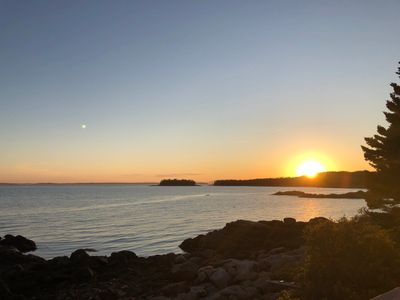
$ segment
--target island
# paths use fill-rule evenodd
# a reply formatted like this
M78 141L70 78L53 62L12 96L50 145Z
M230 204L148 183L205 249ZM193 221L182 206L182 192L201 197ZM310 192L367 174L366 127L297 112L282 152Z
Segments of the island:
M197 185L195 181L190 179L164 179L160 181L159 186L195 186Z
M367 195L367 192L360 190L358 191L339 194L334 193L326 194L322 194L308 193L301 191L279 191L271 195L286 196L296 196L302 198L321 198L342 199L365 199Z
M328 172L324 172L318 173L315 177L311 178L306 176L291 177L271 178L245 179L241 180L235 179L216 180L213 185L216 186L276 186L299 187L313 187L336 188L367 188L367 183L373 179L374 172L364 171L357 171L353 172L343 171L330 171Z

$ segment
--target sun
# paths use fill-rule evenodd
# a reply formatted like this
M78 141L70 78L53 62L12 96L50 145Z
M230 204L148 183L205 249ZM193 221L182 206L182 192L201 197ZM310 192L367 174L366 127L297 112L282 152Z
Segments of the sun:
M297 176L306 176L310 178L311 178L315 177L318 173L326 171L326 169L323 165L323 164L318 161L314 160L307 160L302 162L301 162L299 166L297 167L296 172Z

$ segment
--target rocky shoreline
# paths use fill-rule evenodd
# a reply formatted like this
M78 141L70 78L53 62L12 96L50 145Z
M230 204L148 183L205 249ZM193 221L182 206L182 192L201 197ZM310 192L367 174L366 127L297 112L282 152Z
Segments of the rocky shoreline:
M85 249L76 250L69 256L57 257L47 260L37 256L25 253L36 249L35 243L20 236L15 237L8 235L0 240L0 299L8 300L25 299L74 299L95 300L121 299L125 300L142 299L162 300L173 299L189 300L198 299L278 299L283 291L290 290L295 293L300 288L296 280L297 269L302 267L306 254L303 233L307 225L317 222L330 222L324 218L315 218L307 222L298 222L292 218L282 220L256 222L240 220L226 224L225 228L182 241L180 248L186 252L182 254L172 253L147 257L139 257L131 251L114 252L109 256L101 256L89 255Z

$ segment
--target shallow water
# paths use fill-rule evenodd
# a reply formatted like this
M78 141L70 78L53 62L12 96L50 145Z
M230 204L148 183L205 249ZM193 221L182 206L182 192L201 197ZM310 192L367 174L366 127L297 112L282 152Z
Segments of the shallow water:
M288 216L307 221L312 217L321 216L332 218L355 215L359 209L365 205L365 201L358 199L313 199L270 195L276 191L299 190L314 193L343 193L356 190L350 189L264 187L221 187L207 186L185 187L165 187L137 185L27 185L25 186L0 186L0 235L11 234L21 234L37 242L38 248L35 254L48 258L68 254L79 248L92 248L98 250L98 254L109 254L114 251L129 250L144 256L180 251L178 246L184 239L222 227L228 222L239 219L256 220L281 219Z

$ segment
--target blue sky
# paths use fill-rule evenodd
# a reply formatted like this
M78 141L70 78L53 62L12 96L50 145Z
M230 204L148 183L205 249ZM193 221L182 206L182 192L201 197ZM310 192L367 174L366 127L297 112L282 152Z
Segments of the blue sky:
M364 136L373 135L377 124L384 124L384 102L390 91L389 83L398 79L394 73L400 58L400 41L398 37L400 1L226 1L0 1L0 173L0 181L34 182L43 181L67 182L76 181L153 181L166 174L191 174L196 180L210 180L218 178L241 178L292 175L290 162L298 157L318 155L329 161L330 169L354 170L367 168L360 149Z

